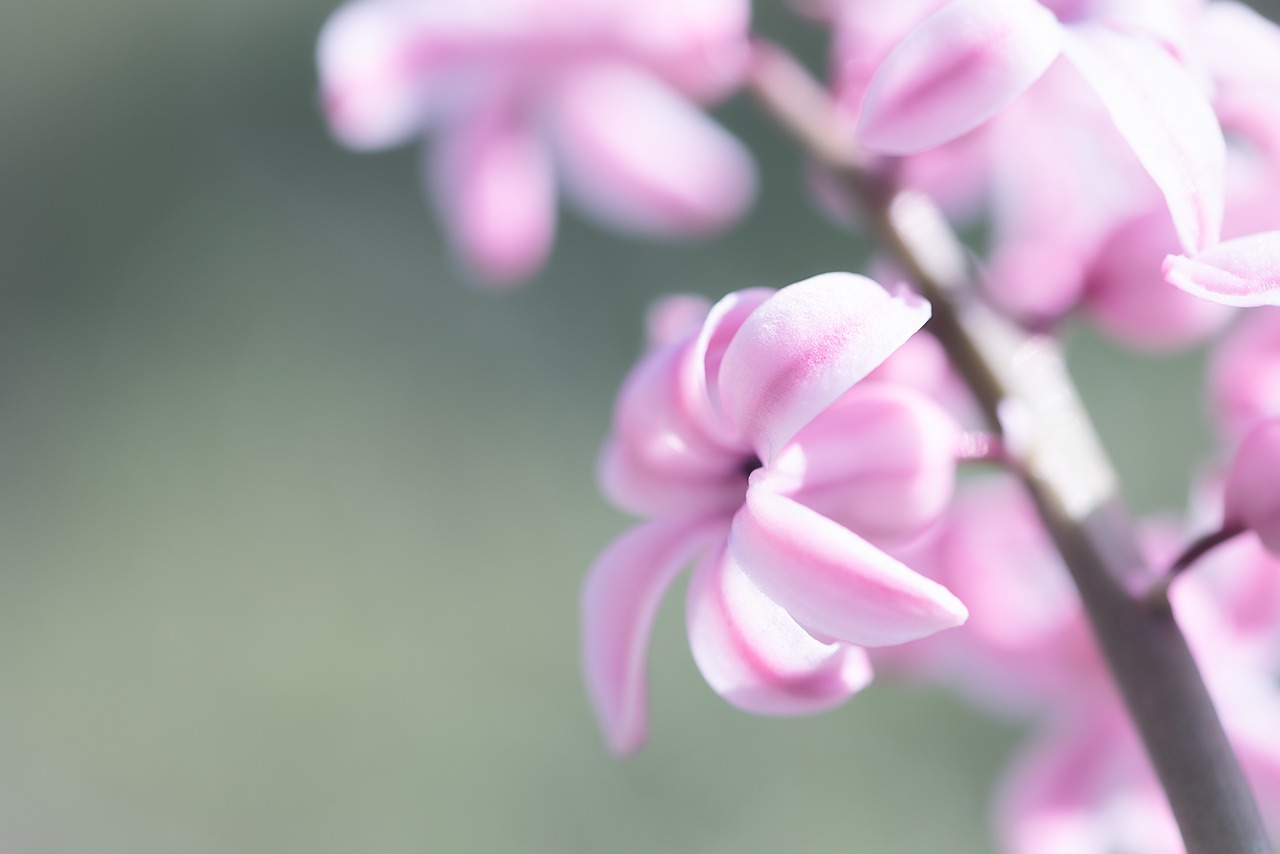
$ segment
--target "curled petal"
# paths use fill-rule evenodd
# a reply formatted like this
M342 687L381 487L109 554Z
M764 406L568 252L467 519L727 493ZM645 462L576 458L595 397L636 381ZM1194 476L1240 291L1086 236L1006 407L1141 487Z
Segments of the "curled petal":
M914 389L882 383L857 385L798 433L780 454L762 479L819 513L871 539L908 537L920 532L939 518L953 494L959 426L945 410Z
M1092 24L1079 24L1068 29L1063 52L1099 95L1114 122L1164 196L1184 251L1197 252L1215 244L1220 235L1223 221L1226 147L1223 134L1212 108L1199 83L1184 66L1157 43Z
M1163 271L1166 281L1192 294L1217 303L1239 306L1280 305L1280 230L1255 234L1223 242L1194 256L1170 255L1164 260Z
M664 237L694 237L720 231L739 217L749 206L755 195L756 180L753 162L743 145L689 102L650 75L619 65L567 75L555 101L555 138L563 156L561 164L567 189L582 207L605 222L626 230Z
M795 433L888 357L925 323L932 312L927 302L904 288L893 295L868 278L846 273L827 273L786 287L756 309L742 325L724 353L715 384L720 404L731 427L750 441L766 465Z
M846 644L823 644L804 631L782 608L761 593L746 576L724 546L703 559L691 579L686 614L692 653L703 675L714 690L734 705L752 713L783 716L817 713L836 706L868 684L873 673L864 650Z
M762 593L777 603L814 637L862 646L883 646L914 640L963 623L968 615L964 605L942 586L923 577L846 528L791 499L754 484L747 493L746 506L736 514L729 543L734 557Z
M1225 486L1225 519L1228 524L1240 523L1255 531L1265 547L1273 553L1280 554L1280 419L1271 419L1260 423L1249 432L1238 450Z
M705 394L716 416L713 429L718 430L728 436L736 435L733 427L725 415L720 393L719 375L726 351L742 326L753 312L776 294L776 290L765 288L751 288L729 293L712 307L700 332L695 347L701 361L701 370L690 393Z
M868 87L858 128L858 140L869 149L891 154L912 154L954 139L991 118L1039 78L1061 52L1062 28L1053 14L1036 0L955 0L927 19L890 53Z
M753 456L748 446L725 433L706 396L702 340L686 336L685 340L652 348L631 371L621 389L615 407L613 433L601 458L599 473L604 493L619 506L637 514L653 516L712 506L737 507L745 490L744 464Z
M530 276L542 265L551 247L555 224L555 200L550 157L534 131L509 109L498 108L456 127L442 138L432 157L432 184L442 220L463 257L484 277L495 285L512 285Z
M714 453L708 457L687 446L663 449L660 445L645 450L611 437L605 444L598 459L597 475L601 491L619 508L641 516L700 511L723 507L728 513L740 505L746 486L744 464L736 458L729 458Z
M634 528L615 540L597 559L588 575L581 594L582 663L589 694L610 748L621 755L641 749L647 736L647 691L645 667L649 636L661 599L672 580L697 551L723 535L725 519L718 516L656 520Z

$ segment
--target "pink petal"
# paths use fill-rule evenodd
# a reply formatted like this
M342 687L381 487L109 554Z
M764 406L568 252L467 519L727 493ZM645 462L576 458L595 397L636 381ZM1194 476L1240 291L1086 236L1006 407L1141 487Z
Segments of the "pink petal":
M1274 418L1260 423L1248 433L1237 452L1225 488L1225 518L1227 523L1240 523L1256 532L1265 547L1273 553L1280 554L1280 418Z
M719 422L706 395L702 332L716 320L708 317L698 336L651 349L630 372L620 391L615 407L613 433L601 458L599 473L603 491L618 506L641 515L656 515L717 507L733 508L740 505L746 486L744 465L754 456L745 441L733 441Z
M1201 19L1204 60L1211 69L1216 83L1222 86L1257 86L1272 89L1280 80L1280 27L1243 3L1232 0L1217 0L1204 4Z
M1191 257L1171 255L1164 260L1163 271L1166 281L1194 295L1225 305L1251 306L1280 304L1280 230L1255 234L1223 242Z
M335 136L347 146L358 149L376 149L405 142L420 130L424 122L424 103L418 91L417 82L407 63L412 41L405 25L405 13L400 9L382 2L351 2L339 8L324 25L318 41L317 62L326 116Z
M624 44L642 58L646 67L652 68L681 91L701 101L723 97L740 82L746 68L750 50L748 40L751 9L749 0L699 0L693 4L685 0L647 0L642 3L611 3L611 18Z
M1170 810L1132 733L1112 714L1087 723L1057 724L1046 730L1005 776L998 799L997 818L1002 850L1012 854L1111 854L1116 851L1141 851L1147 854L1183 854L1184 850Z
M804 631L782 608L759 592L732 558L724 546L704 558L691 579L687 603L687 625L692 652L701 672L714 690L734 705L752 713L785 716L817 713L836 706L868 684L872 675L869 661L862 649L842 644L822 644Z
M1240 439L1258 420L1280 415L1280 308L1260 307L1246 313L1211 353L1209 368L1210 411L1224 436L1234 441Z
M673 513L700 512L719 508L731 511L741 505L747 484L745 459L717 454L704 458L688 447L672 447L667 454L657 445L642 449L612 437L603 446L597 465L597 479L602 492L615 506L639 516L652 517Z
M882 646L914 640L963 623L968 614L964 606L942 586L919 575L841 525L792 500L753 484L747 494L746 506L735 517L729 543L734 557L761 592L784 608L794 620L816 637L863 646Z
M1223 220L1226 145L1214 112L1199 83L1182 64L1156 43L1091 24L1079 24L1070 28L1062 50L1101 98L1115 124L1164 195L1183 248L1192 253L1213 245L1219 238Z
M501 29L492 10L482 10L468 4L424 3L413 0L355 0L340 7L325 24L318 41L317 62L325 114L336 137L351 148L367 150L401 144L433 122L474 99L481 87L486 56L493 53L494 32Z
M911 154L944 143L982 124L1015 99L1048 69L1061 50L1062 28L1052 13L1035 0L955 0L927 19L890 53L868 87L858 128L858 141L871 150L892 154Z
M689 337L696 336L711 308L711 302L704 297L696 294L674 294L660 298L650 305L645 318L646 338L651 345L674 343Z
M751 288L729 293L713 306L698 337L697 347L702 359L702 371L698 379L698 390L706 395L716 416L718 428L729 436L738 436L724 415L718 379L726 351L742 326L757 309L776 294L776 290L765 288Z
M1230 307L1193 296L1185 291L1169 287L1160 274L1160 263L1167 252L1176 251L1177 240L1172 222L1162 206L1148 214L1135 218L1117 227L1092 260L1086 276L1084 308L1097 325L1110 337L1124 345L1150 352L1169 352L1198 343L1224 327L1234 313Z
M970 617L963 628L931 642L948 665L944 671L951 684L986 708L1008 711L1051 708L1070 698L1095 692L1108 678L1066 568L1048 536L1025 489L1012 478L970 479L956 498L937 536L933 536L933 578L946 586L967 605Z
M750 441L766 464L796 432L888 357L925 323L931 311L927 302L903 288L893 295L868 278L846 273L828 273L785 287L754 311L741 326L725 352L714 387L729 424Z
M567 74L555 95L553 132L560 152L567 193L590 214L619 229L666 237L696 237L722 230L744 213L755 196L756 180L753 163L745 147L702 112L652 76L619 64Z
M555 201L552 170L548 153L529 125L520 120L513 107L501 105L445 133L432 155L432 183L440 215L461 255L484 277L496 285L512 285L531 276L541 266L550 250L555 226Z
M614 541L597 559L587 577L581 594L582 662L589 694L610 748L622 754L635 752L643 746L647 733L647 691L645 667L648 642L654 619L666 588L697 551L723 536L725 517L714 517L662 519L633 528Z
M873 539L903 538L917 534L937 520L950 501L954 487L959 425L941 407L912 389L880 383L857 385L794 436L760 480L863 536Z

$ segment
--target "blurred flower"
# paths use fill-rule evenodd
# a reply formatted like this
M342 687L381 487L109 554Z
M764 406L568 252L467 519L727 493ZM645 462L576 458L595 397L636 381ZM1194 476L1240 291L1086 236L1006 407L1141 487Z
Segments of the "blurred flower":
M1238 526L1254 531L1267 549L1280 555L1280 418L1271 418L1257 424L1245 437L1237 451L1225 485L1224 527Z
M651 313L650 328L657 336L621 389L600 467L603 489L618 506L651 519L623 534L595 561L582 594L584 668L589 691L609 743L618 753L638 750L646 735L645 658L650 627L666 589L682 568L701 553L688 593L688 632L695 660L711 687L735 705L756 713L786 715L817 712L840 703L871 679L863 646L900 643L964 622L965 608L943 587L918 575L873 544L916 534L941 513L952 492L957 427L945 412L918 393L886 383L856 384L913 334L930 315L928 304L908 293L892 295L865 277L833 272L783 288L741 290L722 299L694 326L687 299Z
M1132 150L1163 193L1183 247L1196 252L1215 243L1221 226L1225 147L1221 130L1198 78L1174 54L1184 45L1193 17L1185 4L1131 0L1113 3L1096 0L1041 2L1034 0L953 0L924 20L885 58L868 87L859 124L859 140L871 150L904 155L933 147L980 126L1028 89L1062 56L1083 76Z
M556 182L582 211L620 230L661 237L700 236L723 229L744 212L754 197L755 173L748 151L697 107L731 93L746 69L748 0L658 0L635 4L620 0L352 0L329 19L319 39L318 61L325 112L336 138L352 148L367 150L402 144L422 134L434 135L426 169L438 212L459 254L474 270L495 284L512 284L535 274L549 252L555 231Z
M1004 775L996 805L997 832L1006 854L1179 854L1184 850L1168 804L1100 656L1068 573L1021 485L1004 477L968 483L925 545L908 553L912 564L952 590L969 606L970 620L957 631L887 651L883 663L915 676L943 681L988 711L1032 717L1039 731ZM1263 550L1257 537L1244 536L1212 551L1175 582L1170 594L1173 611L1204 674L1228 735L1268 817L1280 817L1280 661L1280 560ZM1184 538L1174 525L1146 525L1144 547L1156 565L1168 565Z
M1280 308L1262 307L1248 311L1211 352L1208 375L1209 410L1220 433L1232 443L1237 442L1260 421L1280 416Z

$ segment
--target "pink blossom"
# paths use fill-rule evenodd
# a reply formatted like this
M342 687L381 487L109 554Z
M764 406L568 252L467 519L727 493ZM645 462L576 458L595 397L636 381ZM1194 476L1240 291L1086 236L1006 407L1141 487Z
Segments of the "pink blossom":
M1222 434L1233 443L1238 441L1259 421L1280 416L1280 308L1260 307L1247 312L1214 349L1209 362L1208 380L1210 413Z
M1097 651L1067 572L1020 486L1007 479L973 482L962 490L915 564L964 599L971 613L966 625L944 637L924 639L903 648L905 656L889 658L919 675L945 680L984 708L1035 715L1038 734L1004 776L997 801L997 827L1002 849L1010 854L1107 854L1118 849L1143 854L1176 854L1183 850L1169 807ZM1280 681L1280 560L1264 551L1251 535L1216 549L1176 582L1170 594L1175 614L1206 677L1224 725L1267 814L1280 815ZM1180 538L1166 525L1148 525L1145 546L1157 566L1168 566Z
M1218 238L1222 219L1225 148L1222 133L1198 78L1174 55L1184 46L1192 15L1173 3L1115 2L1037 2L1033 0L952 0L914 29L886 58L868 88L859 125L859 139L871 150L904 155L936 146L976 128L1001 111L1035 83L1059 57L1064 57L1086 81L1165 198L1182 246L1191 253L1210 247Z
M1247 434L1237 451L1225 485L1225 526L1239 525L1255 532L1264 546L1274 553L1280 554L1280 416L1260 422Z
M869 278L833 272L776 291L755 288L730 294L711 308L698 328L689 323L691 302L667 303L651 317L657 338L626 380L615 407L614 428L600 460L604 491L622 508L650 518L618 538L592 566L582 594L584 667L588 689L608 742L618 753L637 750L646 735L645 660L647 641L656 609L673 577L700 554L687 597L688 632L695 660L711 687L731 702L751 712L782 715L818 712L840 703L867 683L871 672L862 647L899 643L963 623L966 609L945 588L920 576L873 544L913 535L940 514L952 491L956 426L937 406L912 391L883 384L854 385L911 336L929 316L928 304L904 291L892 296Z
M318 60L325 111L336 138L353 149L370 150L401 144L423 134L435 135L426 170L438 212L462 258L485 278L502 285L532 276L549 253L554 233L557 182L580 209L614 227L646 235L668 237L704 235L725 228L748 207L756 182L750 157L741 144L695 106L725 96L741 80L747 58L748 0L626 2L605 0L352 0L329 19L319 39Z
M1212 70L1215 84L1214 105L1232 146L1233 168L1228 174L1229 209L1225 242L1168 256L1163 267L1167 281L1200 298L1232 306L1280 305L1280 231L1280 216L1273 201L1280 190L1280 105L1274 95L1280 85L1280 28L1240 3L1220 1L1206 4L1199 24L1206 66Z

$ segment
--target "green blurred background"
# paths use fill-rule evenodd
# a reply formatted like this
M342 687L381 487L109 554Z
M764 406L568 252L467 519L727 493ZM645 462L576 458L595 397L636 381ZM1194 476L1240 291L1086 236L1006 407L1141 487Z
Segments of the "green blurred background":
M415 150L357 157L332 144L316 109L312 43L334 0L6 1L0 19L0 851L22 852L540 852L989 851L988 792L1023 733L980 717L937 691L878 684L837 712L806 720L754 719L727 706L700 681L684 643L682 595L670 597L654 636L651 747L628 762L607 755L588 710L577 670L576 589L595 553L630 522L596 497L592 467L616 385L640 349L640 313L656 294L782 284L864 261L866 252L812 212L800 188L800 161L746 103L729 104L723 117L762 154L763 204L733 235L701 246L660 246L622 241L566 216L552 263L533 286L507 297L474 292L454 271L422 198ZM1135 361L1083 336L1072 344L1082 383L1140 509L1182 505L1186 458L1205 449L1195 354L1168 362ZM817 58L819 35L760 3L760 26Z

